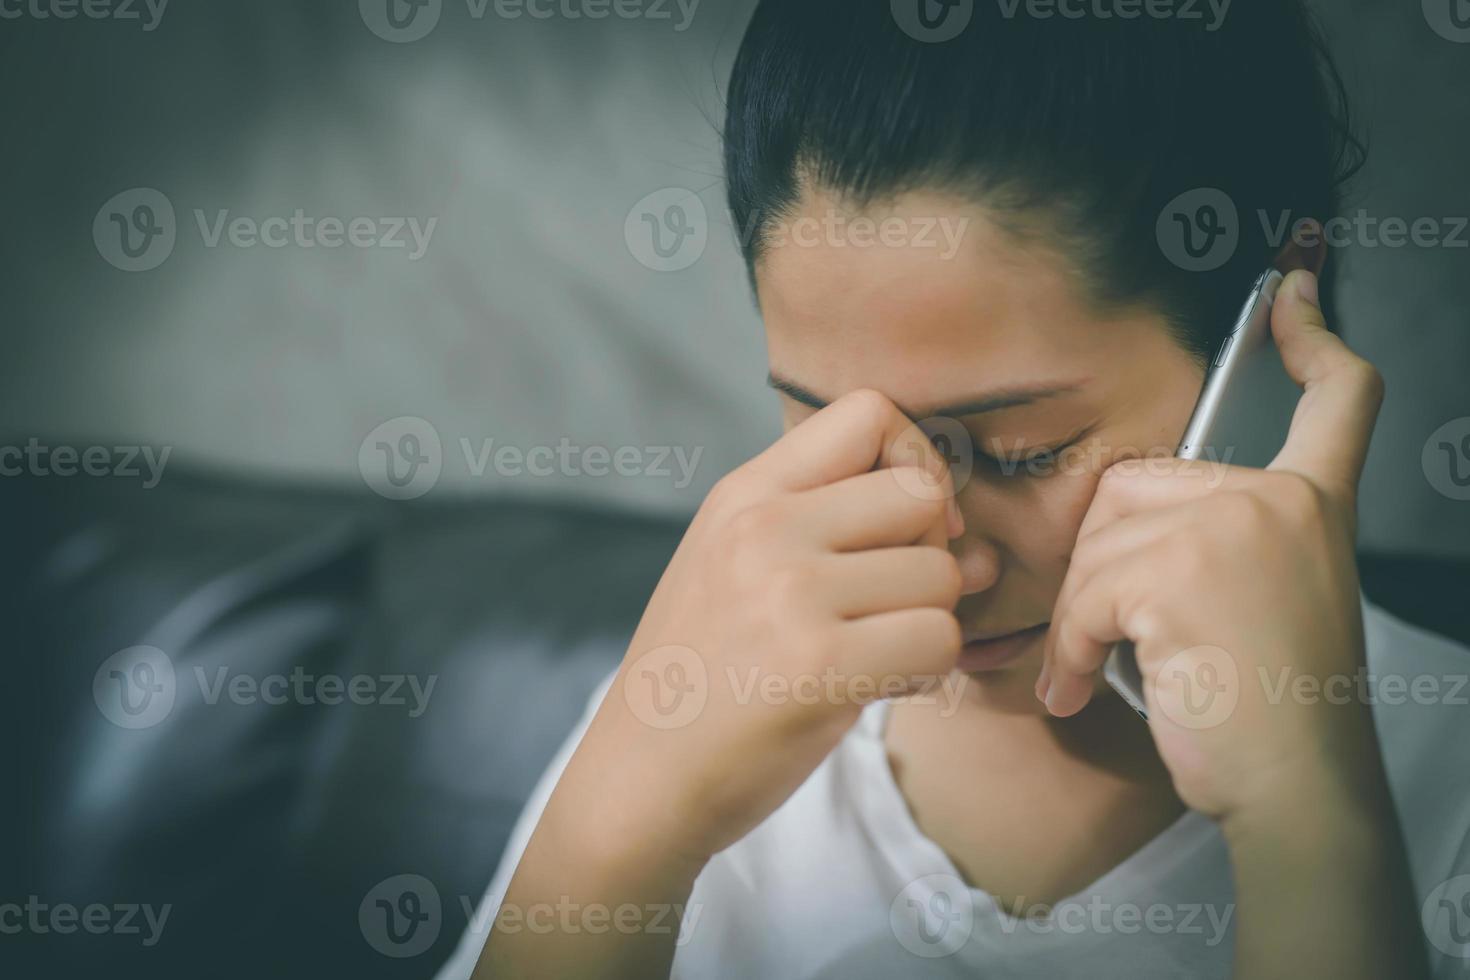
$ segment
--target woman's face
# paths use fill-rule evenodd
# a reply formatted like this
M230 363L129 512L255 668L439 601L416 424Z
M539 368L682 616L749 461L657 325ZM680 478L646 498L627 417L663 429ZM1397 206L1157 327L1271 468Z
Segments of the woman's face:
M1202 367L1175 342L1156 313L1141 311L1102 318L1084 302L1060 257L1038 245L1025 246L986 217L981 207L945 194L916 192L862 212L845 210L837 197L809 192L758 263L756 278L767 333L770 369L782 399L785 428L797 425L822 405L858 388L876 388L917 421L939 416L956 420L928 429L954 464L966 534L951 543L965 584L957 614L967 640L992 638L1047 625L1078 531L1103 468L1128 455L1172 455L1202 383ZM959 667L983 679L991 694L1029 692L1040 669L1043 628L1018 637L967 646Z

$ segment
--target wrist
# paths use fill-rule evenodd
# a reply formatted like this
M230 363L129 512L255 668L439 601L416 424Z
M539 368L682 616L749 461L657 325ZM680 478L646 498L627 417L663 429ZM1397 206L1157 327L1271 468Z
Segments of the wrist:
M579 879L634 883L661 891L688 892L709 858L680 843L679 837L663 826L663 819L654 813L646 813L624 792L577 792L575 785L559 786L538 825L538 834L544 832L548 852L557 855L559 863L571 868Z
M1259 854L1268 861L1281 861L1291 864L1309 864L1319 859L1339 861L1378 847L1386 834L1397 834L1397 821L1381 759L1377 751L1346 764L1321 764L1307 767L1262 789L1254 798L1221 817L1218 824L1233 855Z

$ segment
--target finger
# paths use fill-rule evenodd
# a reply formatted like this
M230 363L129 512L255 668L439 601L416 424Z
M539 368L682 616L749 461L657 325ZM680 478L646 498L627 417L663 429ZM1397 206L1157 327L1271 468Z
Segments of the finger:
M932 608L919 608L879 613L850 621L839 626L839 638L844 654L843 665L848 677L865 683L892 686L896 677L904 680L906 694L950 673L958 658L961 646L961 631L955 616L948 611Z
M1150 549L1141 549L1127 559L1113 564L1106 575L1096 575L1072 598L1062 616L1052 624L1052 645L1046 667L1049 683L1044 700L1050 713L1061 718L1075 714L1089 702L1096 685L1095 680L1114 644L1126 639L1140 639L1130 635L1130 620L1139 606L1138 597L1149 595L1154 586L1157 562Z
M1078 532L1078 541L1115 521L1146 511L1200 500L1228 485L1232 487L1251 480L1249 468L1229 466L1217 461L1151 457L1143 459L1124 460L1114 464L1105 471Z
M797 505L803 510L798 526L821 546L835 550L853 551L920 543L937 548L945 548L948 538L946 502L923 499L908 492L889 470L865 473L799 494ZM920 474L915 471L911 478L919 480Z
M1292 272L1281 285L1272 311L1272 330L1288 375L1303 388L1303 395L1296 408L1285 444L1268 468L1295 471L1323 487L1344 488L1351 493L1356 488L1382 398L1382 381L1376 371L1328 330L1317 300L1317 278L1304 269Z
M901 547L829 556L818 564L822 590L826 598L826 608L836 609L843 616L856 618L890 611L926 607L952 611L960 597L961 579L957 561L948 551L933 547Z
M953 485L948 465L920 428L881 393L866 389L846 394L790 430L773 445L746 464L751 472L761 474L781 488L797 491L825 485L881 467L898 466L916 467L928 476L918 486L930 488L927 495L933 499L953 500ZM950 534L957 537L964 527L957 507L951 507Z
M1055 624L1063 620L1072 601L1095 577L1113 575L1118 564L1165 538L1184 532L1201 519L1198 510L1187 506L1168 506L1161 509L1137 513L1121 518L1079 538L1071 556L1066 574L1054 604L1051 623ZM1044 645L1045 659L1049 659L1054 643L1055 629L1050 629Z

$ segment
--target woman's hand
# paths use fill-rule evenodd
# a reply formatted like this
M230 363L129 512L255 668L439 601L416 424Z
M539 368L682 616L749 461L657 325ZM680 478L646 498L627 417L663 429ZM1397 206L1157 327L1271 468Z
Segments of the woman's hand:
M1298 271L1282 283L1271 324L1288 373L1304 388L1286 444L1266 471L1230 468L1221 483L1207 464L1173 461L1167 469L1121 464L1108 470L1084 522L1054 613L1037 692L1055 715L1073 715L1093 697L1100 669L1115 642L1134 642L1155 742L1183 801L1218 820L1231 853L1237 903L1235 977L1318 975L1351 978L1428 976L1418 909L1368 705L1348 697L1294 697L1298 678L1310 677L1316 691L1349 690L1364 661L1363 627L1354 555L1356 487L1383 391L1379 375L1325 328L1312 275Z
M513 912L560 903L587 908L673 908L675 923L704 862L761 822L805 780L857 719L864 703L930 686L951 673L962 641L953 611L961 587L960 572L946 542L964 531L948 469L925 435L886 398L869 390L845 396L797 426L765 452L721 481L701 508L657 587L615 680L550 798L501 905ZM667 929L533 932L499 927L499 918L477 976L667 977L676 939Z
M947 467L923 433L880 393L859 390L798 425L766 451L722 480L702 506L655 591L604 705L589 728L571 785L592 774L598 783L615 770L623 812L612 824L600 813L589 834L616 828L610 847L647 839L701 861L744 836L787 798L835 746L868 702L930 685L950 674L962 641L953 611L960 591L960 573L946 542L963 531Z
M1367 706L1291 697L1296 677L1352 677L1364 661L1362 625L1354 552L1356 486L1383 391L1377 372L1325 329L1311 274L1298 272L1283 283L1272 312L1272 329L1288 372L1304 389L1286 444L1267 470L1228 467L1221 480L1219 463L1153 460L1118 463L1106 471L1081 529L1066 579L1056 601L1037 693L1055 715L1071 715L1082 708L1094 694L1098 673L1115 642L1133 640L1150 710L1150 727L1180 796L1190 807L1221 819L1329 783L1352 783L1369 726Z

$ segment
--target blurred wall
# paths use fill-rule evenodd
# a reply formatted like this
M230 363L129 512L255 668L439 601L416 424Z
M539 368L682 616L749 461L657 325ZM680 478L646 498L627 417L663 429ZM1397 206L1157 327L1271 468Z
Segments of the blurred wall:
M765 444L778 429L775 399L762 388L765 352L719 183L720 94L752 0L645 1L642 18L503 17L495 0L432 0L406 28L386 20L384 1L240 3L194 0L130 21L24 17L0 22L0 77L7 91L5 177L9 234L1 236L7 345L0 367L0 415L13 438L131 442L173 447L174 459L327 481L376 482L388 494L510 491L613 500L640 507L692 509L713 480ZM1364 486L1364 539L1374 547L1470 555L1470 506L1425 445L1439 427L1470 415L1470 248L1354 247L1349 248L1342 287L1347 336L1385 371L1390 391ZM1374 152L1354 202L1380 218L1470 215L1463 162L1470 147L1470 39L1452 40L1416 2L1361 0L1323 8ZM404 486L381 484L390 453L426 460L437 438L437 472L401 470ZM305 236L269 217L291 220L300 210ZM354 217L362 247L342 243ZM124 229L140 255L120 252ZM283 246L248 244L263 233Z

